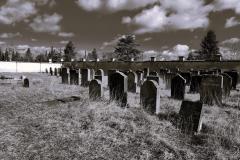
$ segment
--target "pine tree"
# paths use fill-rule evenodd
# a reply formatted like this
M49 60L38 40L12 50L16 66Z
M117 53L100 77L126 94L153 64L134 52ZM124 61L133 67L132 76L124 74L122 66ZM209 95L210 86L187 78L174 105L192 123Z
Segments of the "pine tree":
M30 48L28 48L25 55L24 60L27 62L33 62L33 59L32 54Z
M201 43L201 47L200 58L206 60L207 60L211 59L214 55L219 54L218 40L217 42L216 37L216 33L215 35L214 31L210 30L211 31L208 31L206 36L204 38Z
M138 59L140 56L141 51L136 48L136 47L140 45L136 44L135 40L135 36L131 35L126 35L119 39L119 40L116 47L115 46L115 50L114 53L118 60L123 61L129 61L132 59L130 58Z
M9 61L10 60L9 56L9 52L6 48L4 55L4 59L2 60L6 61Z
M93 51L88 54L88 58L86 59L92 60L96 60L98 58L97 51L95 48L92 50Z
M73 45L72 41L69 41L66 45L64 51L64 59L66 62L70 62L72 58L73 59L74 59L76 55L74 44Z

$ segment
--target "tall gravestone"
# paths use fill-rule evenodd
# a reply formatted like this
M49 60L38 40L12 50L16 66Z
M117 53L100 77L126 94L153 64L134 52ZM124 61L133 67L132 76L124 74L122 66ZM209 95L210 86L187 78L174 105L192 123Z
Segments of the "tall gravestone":
M232 89L236 89L237 87L239 76L238 72L233 70L231 71L229 71L223 72L229 75L232 79Z
M24 78L23 81L23 87L25 88L29 88L30 84L29 83L29 79L28 78Z
M171 82L171 97L175 99L183 100L184 98L186 85L186 81L180 74L176 74L178 75L174 77Z
M71 69L70 72L70 84L73 85L79 85L80 83L80 74L81 76L80 71L79 69Z
M222 98L223 80L223 76L219 75L203 75L202 78L200 92L200 100L205 104L212 105L216 104L217 105L222 106Z
M115 100L119 103L121 107L125 107L127 104L127 91L128 83L128 79L126 75L120 72L116 72L110 75L109 76L109 84L110 98L111 100Z
M141 85L143 81L143 71L138 70L137 72L136 70L137 78L137 85L140 86L141 86Z
M58 72L57 68L54 68L54 76L58 76Z
M81 69L81 86L86 87L89 85L90 79L90 70L88 69Z
M50 75L53 76L53 71L51 67L50 68Z
M228 74L224 73L220 74L223 76L223 94L225 97L229 97L231 92L232 84L232 79Z
M70 82L70 73L69 68L62 68L62 83L65 84L69 84Z
M199 93L200 89L202 76L198 75L194 75L193 77L192 75L190 86L190 93Z
M136 73L131 71L131 72L128 73L128 91L134 93L136 93L137 85L137 74Z
M158 114L160 111L160 88L156 81L150 80L146 80L141 87L140 92L140 102L143 107L146 111L151 113L154 114L154 113Z
M102 98L104 93L103 92L103 86L101 81L96 79L94 80L92 80L89 84L89 98L92 100L97 100Z
M193 133L200 132L202 127L202 102L198 101L197 102L187 101L183 101L181 105L180 112L179 110L179 115L178 128L182 130L185 133L191 134Z

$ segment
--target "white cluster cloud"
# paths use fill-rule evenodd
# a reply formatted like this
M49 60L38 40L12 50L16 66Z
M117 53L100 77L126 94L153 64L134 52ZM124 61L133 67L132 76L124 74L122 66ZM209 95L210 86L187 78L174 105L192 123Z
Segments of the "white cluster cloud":
M56 13L55 13L51 15L45 14L42 16L38 16L35 18L34 19L32 23L30 23L30 27L36 32L44 32L55 33L60 31L61 29L61 25L60 27L59 23L63 17L60 15Z
M0 34L0 38L6 39L11 38L17 37L22 35L18 32L16 33L4 33Z
M225 24L225 28L228 28L233 27L239 25L240 25L240 21L237 20L236 17L231 17L227 19Z
M206 28L209 24L208 14L210 13L214 6L210 5L204 5L204 4L203 0L177 0L173 1L165 0L160 0L161 4L161 6L157 5L153 6L152 8L143 10L142 12L138 14L130 20L130 18L127 19L129 23L137 25L141 27L136 31L136 33L141 34L148 32L160 32L165 30L174 29L187 29ZM125 21L123 20L126 24L126 19Z
M232 44L240 42L240 39L238 38L231 38L226 40L222 42L220 43L222 44Z
M13 24L16 22L22 21L23 20L27 18L32 15L36 14L37 12L37 10L34 3L30 1L22 0L7 0L6 4L0 7L0 23L10 25L8 24Z
M60 32L59 31L58 36L62 37L69 38L74 36L74 33L70 32L69 33L65 32Z
M238 0L217 0L213 1L215 2L215 10L219 11L228 9L232 9L236 11L235 12L239 14L240 12L240 1Z
M79 6L88 11L98 10L104 8L102 9L107 9L111 11L128 10L135 9L146 6L146 5L151 4L158 1L159 0L78 0L76 1Z

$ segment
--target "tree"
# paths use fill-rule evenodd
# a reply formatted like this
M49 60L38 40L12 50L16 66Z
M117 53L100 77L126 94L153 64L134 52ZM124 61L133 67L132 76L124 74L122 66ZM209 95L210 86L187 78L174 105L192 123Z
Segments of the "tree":
M3 60L5 61L9 61L10 59L9 55L9 51L6 49L5 51Z
M88 59L91 60L96 60L98 57L97 52L98 51L94 48L91 53L88 54Z
M33 59L32 54L30 48L28 48L25 55L24 60L24 61L29 62L33 62Z
M20 54L18 53L20 52L16 52L15 57L15 61L21 61L22 58Z
M136 44L135 40L135 36L133 35L127 35L122 37L121 37L118 42L116 48L115 46L115 50L114 53L117 59L121 61L129 61L132 59L130 58L138 59L140 56L141 51L136 48L136 47L140 45Z
M36 56L35 61L38 62L45 62L46 60L45 59L45 55L44 54L40 54Z
M76 55L75 49L74 45L72 41L69 41L66 45L64 51L64 60L68 62L72 61L70 60L73 59L74 59Z
M214 31L210 30L207 33L207 34L204 38L201 43L201 49L200 58L205 60L209 60L210 59L215 55L219 54L218 40L217 42L216 37L216 35Z

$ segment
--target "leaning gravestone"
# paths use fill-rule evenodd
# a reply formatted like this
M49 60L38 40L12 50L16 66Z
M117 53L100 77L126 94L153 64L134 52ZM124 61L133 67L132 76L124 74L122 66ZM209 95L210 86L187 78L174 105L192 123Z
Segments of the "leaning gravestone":
M223 80L223 76L219 75L203 75L202 78L200 92L200 100L205 104L212 105L216 104L220 106L222 106L222 98Z
M109 76L109 84L110 98L111 100L115 100L119 103L121 107L125 107L127 104L127 91L128 83L128 79L126 75L122 73L117 71Z
M70 84L73 85L79 85L80 83L80 74L81 76L80 71L79 69L71 69L70 72Z
M183 100L184 98L186 85L186 81L180 74L176 74L178 75L174 77L171 82L171 97L175 99Z
M202 76L198 75L194 75L193 77L192 75L190 86L190 93L199 93L200 89Z
M239 76L238 72L234 70L233 71L229 71L223 72L229 75L232 79L232 89L236 89L237 87Z
M81 69L81 86L86 87L89 85L90 79L90 70L88 69Z
M61 71L62 69L62 74L61 72L62 78L62 83L65 84L69 84L70 82L70 77L69 68L62 68Z
M188 134L193 133L200 132L202 127L202 102L198 101L197 102L187 101L183 101L179 112L179 117L178 128L182 130L183 132Z
M96 79L94 80L92 80L89 84L89 96L91 100L97 100L102 98L103 96L103 86L101 81Z
M156 81L150 80L146 80L141 87L140 92L140 102L143 107L146 111L151 113L154 114L154 113L158 114L160 111L160 88Z
M224 73L220 74L223 76L223 94L225 97L229 97L231 92L232 84L232 79L228 74Z
M136 73L131 71L131 72L128 73L128 91L134 93L136 93L137 85L137 74Z
M25 88L29 88L29 79L28 78L24 78L23 81L23 87Z

